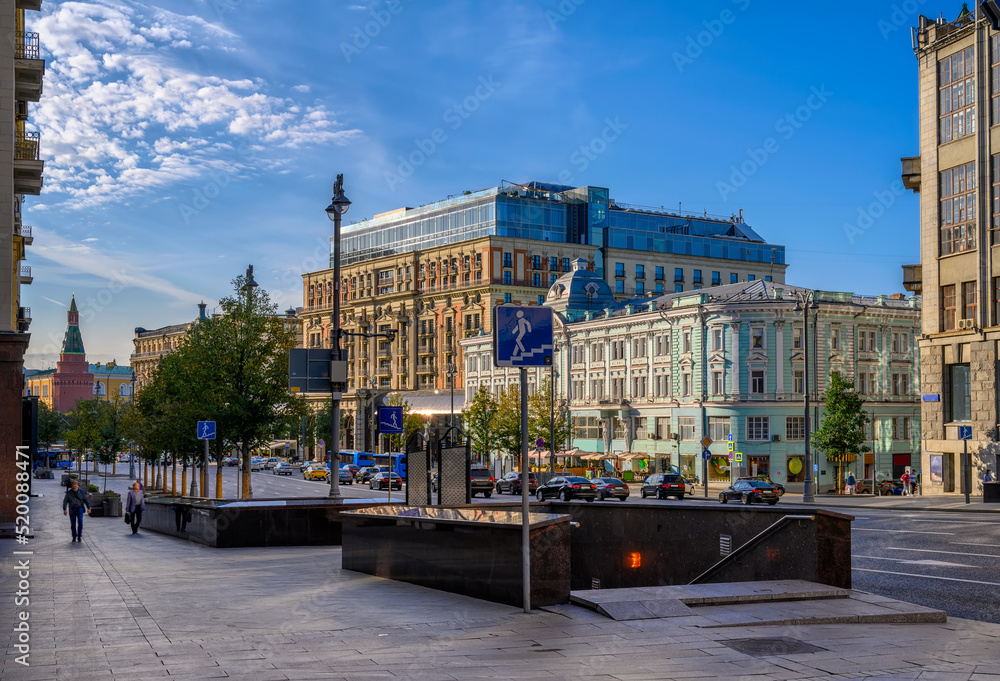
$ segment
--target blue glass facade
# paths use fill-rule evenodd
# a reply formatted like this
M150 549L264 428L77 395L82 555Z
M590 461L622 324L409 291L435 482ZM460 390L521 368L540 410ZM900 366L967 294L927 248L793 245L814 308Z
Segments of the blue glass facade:
M601 248L610 248L785 265L785 247L767 244L747 225L730 220L674 214L619 205L610 199L609 189L597 187L576 188L534 182L527 185L506 185L448 199L415 209L403 209L344 227L342 242L343 265L374 258L492 235L539 241L586 244ZM604 254L599 250L594 254L596 275L605 276Z

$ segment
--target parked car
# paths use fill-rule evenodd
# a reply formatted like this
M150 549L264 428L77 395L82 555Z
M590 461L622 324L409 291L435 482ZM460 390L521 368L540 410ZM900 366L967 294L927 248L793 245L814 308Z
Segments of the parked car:
M348 468L339 468L339 474L338 479L340 484L353 484L354 478L351 472Z
M521 480L521 473L518 471L513 471L508 473L496 482L495 488L498 495L506 493L511 494L521 494L522 485ZM538 484L534 473L529 473L529 495L536 493Z
M602 500L610 498L615 498L624 501L628 498L630 493L628 485L618 478L609 477L595 478L592 481L597 491L597 496L598 500Z
M398 474L389 472L379 472L372 476L369 481L369 489L385 489L390 488L402 490L402 479Z
M349 470L352 477L355 477L361 471L360 466L353 464L345 463L340 465L341 469L345 468Z
M491 497L494 488L495 480L489 468L478 466L472 466L470 474L471 478L470 482L471 494L472 497L481 492L485 498ZM532 480L529 477L529 488Z
M645 499L648 496L653 496L660 500L671 496L679 499L683 499L687 488L687 484L685 480L681 475L674 473L662 473L648 476L642 483L640 491L641 497Z
M328 478L327 468L321 464L311 464L303 470L303 479L310 480L321 480L326 481Z
M759 475L755 477L740 477L736 480L741 480L760 481L769 484L775 491L779 498L785 493L785 489L783 485L773 482L766 476Z
M726 503L730 500L738 500L747 505L757 502L765 502L772 506L778 502L778 496L772 485L758 480L748 479L746 480L737 480L732 486L721 492L719 498L721 503Z
M277 457L271 457L264 459L264 469L273 469L274 466L281 462L281 459Z
M292 465L285 462L280 462L271 469L272 474L277 475L292 475Z
M378 467L372 466L368 466L360 469L355 475L356 480L363 483L368 482L372 476L380 472Z
M538 501L543 501L547 498L557 497L564 501L569 501L576 498L584 499L588 502L593 502L597 496L596 486L588 479L576 476L560 476L551 479L537 488L536 497Z

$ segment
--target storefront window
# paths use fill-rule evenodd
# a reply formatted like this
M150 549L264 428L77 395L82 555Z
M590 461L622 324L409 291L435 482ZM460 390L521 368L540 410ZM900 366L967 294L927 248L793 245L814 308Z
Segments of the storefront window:
M748 457L747 468L749 475L754 476L770 474L770 466L769 468L770 458L767 456L753 456Z
M787 463L787 482L803 482L804 478L805 468L803 456L788 456Z
M730 464L728 456L713 456L709 462L709 481L730 481Z

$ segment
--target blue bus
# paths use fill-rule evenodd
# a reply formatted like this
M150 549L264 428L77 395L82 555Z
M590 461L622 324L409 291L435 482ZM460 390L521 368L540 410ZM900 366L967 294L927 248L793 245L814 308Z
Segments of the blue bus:
M375 456L375 465L380 467L385 466L405 480L406 478L406 454L397 452L378 455Z
M70 452L65 450L53 451L38 451L37 456L38 466L44 468L72 469L73 458Z
M340 464L352 464L362 468L376 465L374 454L367 452L362 452L348 450L340 452Z

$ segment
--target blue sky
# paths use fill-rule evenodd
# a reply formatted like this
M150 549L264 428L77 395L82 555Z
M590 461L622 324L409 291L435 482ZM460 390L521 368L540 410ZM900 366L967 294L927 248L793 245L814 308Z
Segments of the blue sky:
M39 31L47 65L44 99L31 111L46 160L45 190L28 201L25 221L36 229L28 259L35 280L23 293L33 315L28 367L45 369L57 359L70 293L76 292L90 360L127 362L135 326L151 328L193 319L200 299L212 306L231 289L229 282L253 262L257 280L283 308L302 304L300 273L325 267L331 224L325 214L335 173L343 172L353 220L508 181L534 180L603 186L620 202L729 215L743 208L746 221L767 240L787 246L789 283L869 294L902 292L900 265L918 261L918 196L901 191L899 157L917 154L916 60L909 42L917 11L954 20L962 3L842 3L836 6L737 0L693 3L580 0L458 1L220 0L92 0L85 2L46 0L41 14L29 12L29 29Z

